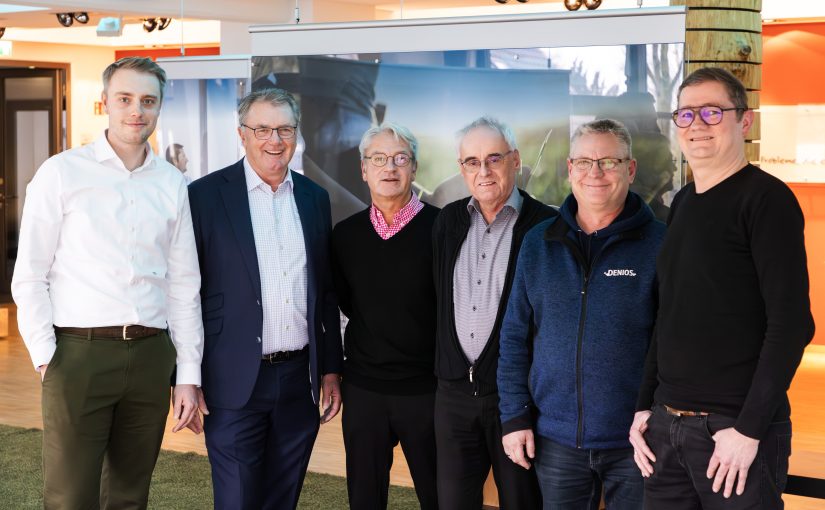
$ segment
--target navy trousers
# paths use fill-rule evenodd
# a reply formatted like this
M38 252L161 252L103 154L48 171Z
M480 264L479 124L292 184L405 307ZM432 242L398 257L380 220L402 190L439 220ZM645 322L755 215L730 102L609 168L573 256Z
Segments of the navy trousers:
M319 427L318 409L312 398L309 376L308 355L304 354L287 362L273 364L262 362L252 396L243 408L235 410L210 407L210 414L205 417L206 444L212 471L215 510L269 510L294 509L297 504L312 449Z

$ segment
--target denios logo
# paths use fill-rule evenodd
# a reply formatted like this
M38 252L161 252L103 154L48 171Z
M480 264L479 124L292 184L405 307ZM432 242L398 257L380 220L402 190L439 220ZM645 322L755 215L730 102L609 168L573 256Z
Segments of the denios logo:
M636 272L632 269L609 269L602 274L608 277L621 276L625 276L636 277Z

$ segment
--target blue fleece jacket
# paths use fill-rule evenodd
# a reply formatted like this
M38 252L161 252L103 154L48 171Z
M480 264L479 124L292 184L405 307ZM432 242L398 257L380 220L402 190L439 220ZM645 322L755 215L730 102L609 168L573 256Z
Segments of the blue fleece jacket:
M656 317L656 257L665 233L665 225L655 219L650 208L634 195L628 199L637 209L633 215L623 214L609 226L594 235L605 238L590 264L579 248L575 198L571 194L561 207L560 216L540 223L527 233L520 251L514 281L501 331L498 382L503 433L535 427L537 434L564 445L589 449L630 448L627 438L641 381L644 362ZM533 424L533 411L537 411L537 421Z

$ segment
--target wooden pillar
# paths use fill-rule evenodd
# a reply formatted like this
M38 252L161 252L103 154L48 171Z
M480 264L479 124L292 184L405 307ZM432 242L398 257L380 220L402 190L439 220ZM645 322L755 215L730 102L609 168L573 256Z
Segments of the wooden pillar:
M732 72L745 86L748 92L748 106L753 109L759 109L759 92L761 85L762 41L761 30L761 0L671 0L671 5L686 5L688 9L686 23L686 41L684 53L685 63L684 75L686 76L696 69L707 66L722 67ZM759 164L759 143L753 143L760 139L760 114L755 112L754 123L747 136L746 154L749 161Z

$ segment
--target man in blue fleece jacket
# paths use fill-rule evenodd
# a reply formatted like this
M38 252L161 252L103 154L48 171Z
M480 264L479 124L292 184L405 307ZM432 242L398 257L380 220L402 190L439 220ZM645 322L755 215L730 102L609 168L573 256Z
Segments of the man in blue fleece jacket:
M572 192L561 207L560 216L538 224L526 236L519 255L514 282L502 328L498 378L504 450L513 462L529 469L531 460L535 463L545 508L597 508L603 486L608 509L642 509L643 481L635 465L627 431L633 419L637 394L656 314L656 257L666 226L655 219L651 210L629 187L636 175L636 162L632 157L630 134L621 123L606 118L581 125L572 136L568 169Z

